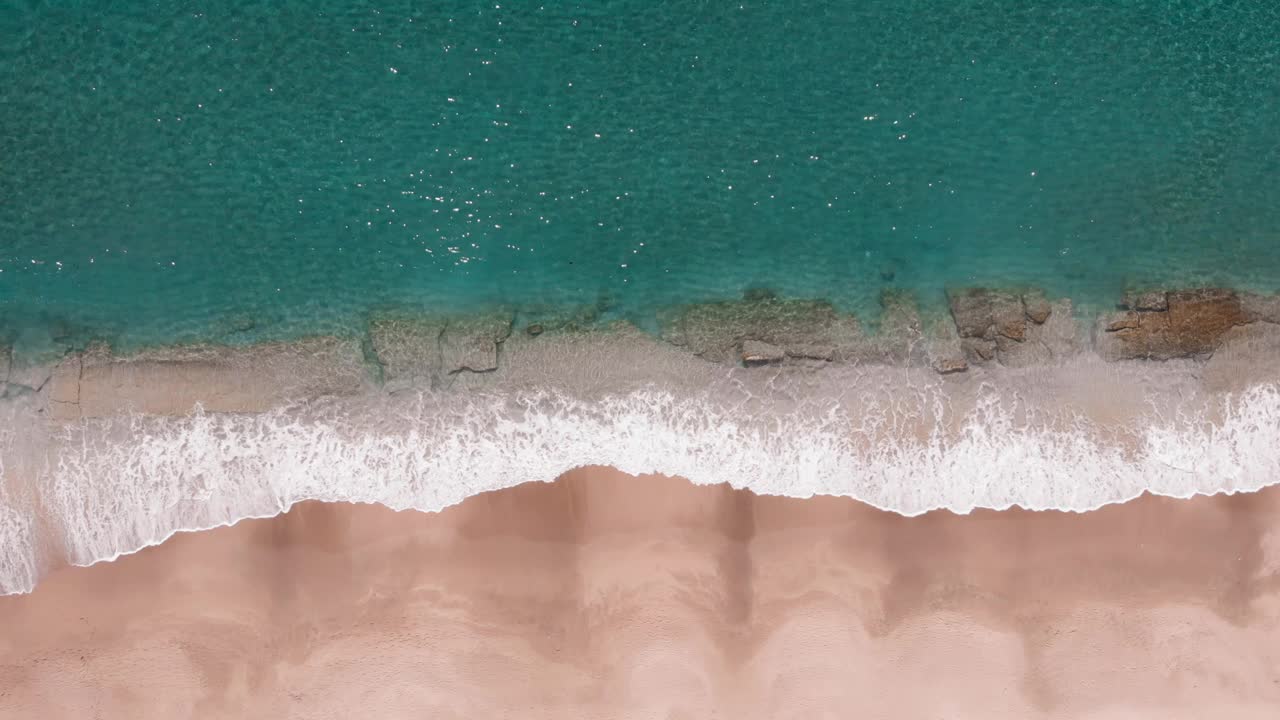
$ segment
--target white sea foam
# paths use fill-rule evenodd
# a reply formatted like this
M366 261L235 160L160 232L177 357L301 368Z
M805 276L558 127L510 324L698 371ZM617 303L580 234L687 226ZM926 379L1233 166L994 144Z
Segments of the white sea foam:
M553 393L524 392L517 395L420 396L361 408L284 409L260 415L205 414L166 419L136 415L66 426L39 485L44 509L65 534L60 540L73 564L91 564L163 541L176 531L212 528L245 518L276 515L300 500L375 502L397 509L439 510L475 494L528 481L548 481L577 466L601 463L635 474L656 472L787 496L841 495L910 516L941 507L964 513L977 507L1085 510L1133 498L1145 491L1172 496L1257 490L1280 479L1280 387L1265 385L1166 418L1152 412L1130 433L1120 435L1080 416L1038 423L996 392L986 392L958 419L939 390L923 394L921 412L865 405L854 415L838 403L812 403L777 414L722 407L704 397L683 398L652 388L588 402ZM29 591L36 578L30 518L0 498L1 592Z

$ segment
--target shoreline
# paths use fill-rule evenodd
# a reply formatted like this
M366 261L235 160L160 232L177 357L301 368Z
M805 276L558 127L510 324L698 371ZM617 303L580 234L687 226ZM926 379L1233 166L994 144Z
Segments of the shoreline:
M535 333L498 314L445 318L398 314L375 318L366 340L327 338L239 347L203 346L164 348L119 358L100 345L43 368L1 368L11 387L0 409L0 528L8 552L0 561L0 592L27 592L48 567L63 561L88 565L162 542L178 531L214 528L248 517L272 517L305 500L347 500L437 512L477 493L548 479L584 465L610 465L633 474L661 473L791 497L843 496L910 517L941 508L964 513L979 508L1088 511L1144 494L1187 497L1257 491L1280 479L1280 325L1271 321L1267 301L1224 303L1222 291L1197 291L1161 308L1157 297L1130 298L1131 308L1092 321L1093 331L1114 335L1108 324L1150 323L1137 347L1148 353L1179 347L1198 352L1165 360L1110 360L1050 318L1070 319L1069 302L996 290L961 294L948 342L966 366L960 371L936 365L938 338L902 298L893 298L897 320L873 335L820 302L783 300L767 295L685 309L667 320L659 338L628 325L546 324ZM1066 350L1042 361L1018 348L1032 341ZM1191 325L1172 317L1188 299L1202 303ZM743 357L764 345L781 355Z
M110 564L55 570L31 595L0 597L0 649L12 662L0 665L1 707L41 711L43 717L80 717L92 706L108 717L224 717L368 711L477 715L649 717L655 713L766 718L855 711L868 717L957 713L962 717L1103 718L1121 715L1269 717L1279 702L1280 636L1280 487L1248 495L1176 501L1149 496L1089 513L979 510L964 516L942 510L909 519L845 498L791 499L591 466L558 478L474 496L439 513L397 513L379 506L307 502L277 517L182 536ZM153 692L125 692L118 679L152 678ZM51 672L61 679L54 694L44 679ZM939 693L915 692L925 681Z

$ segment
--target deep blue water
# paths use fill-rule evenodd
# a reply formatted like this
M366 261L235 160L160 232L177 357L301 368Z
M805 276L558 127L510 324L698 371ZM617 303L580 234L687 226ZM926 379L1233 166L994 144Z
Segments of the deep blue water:
M126 344L215 337L254 325L248 335L272 336L352 325L372 305L406 304L455 309L495 303L590 302L606 295L620 314L641 317L663 303L731 296L764 284L790 294L827 297L869 316L884 286L913 287L928 301L957 283L1038 284L1088 304L1109 304L1127 284L1220 283L1263 289L1280 288L1280 3L1194 0L1075 2L864 0L857 2L433 2L10 2L0 6L0 337L31 347L99 335Z

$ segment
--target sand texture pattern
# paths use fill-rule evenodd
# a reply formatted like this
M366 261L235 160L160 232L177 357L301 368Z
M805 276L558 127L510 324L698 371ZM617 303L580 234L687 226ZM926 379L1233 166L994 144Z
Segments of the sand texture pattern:
M1280 710L1280 491L1178 500L1148 497L1083 514L1013 510L901 517L842 498L780 498L661 477L633 478L608 469L587 468L561 478L479 495L439 513L395 512L376 506L306 503L276 518L184 535L115 562L55 571L30 594L0 598L0 715L9 718L699 718L1274 718Z

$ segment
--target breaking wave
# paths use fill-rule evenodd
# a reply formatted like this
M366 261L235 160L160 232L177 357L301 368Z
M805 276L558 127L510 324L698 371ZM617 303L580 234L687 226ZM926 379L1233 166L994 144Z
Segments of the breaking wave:
M1085 511L1150 492L1174 497L1255 490L1280 480L1280 387L1264 385L1167 418L1154 412L1120 433L1077 416L1040 423L995 394L983 395L958 417L940 395L925 398L914 412L881 405L851 412L837 404L812 404L773 414L649 389L587 402L551 392L445 398L422 395L360 408L305 406L256 415L198 413L169 418L135 415L69 425L61 430L35 484L40 506L70 562L83 565L110 559L161 542L177 531L206 529L253 517L273 516L304 500L380 503L395 509L439 510L473 495L530 481L547 481L582 465L609 465L632 474L659 473L786 496L839 495L910 516L941 507L961 513L980 507ZM32 521L35 505L0 494L0 593L25 592L35 586L39 562Z

